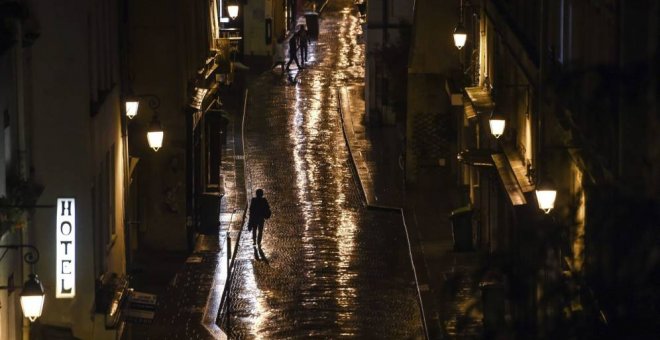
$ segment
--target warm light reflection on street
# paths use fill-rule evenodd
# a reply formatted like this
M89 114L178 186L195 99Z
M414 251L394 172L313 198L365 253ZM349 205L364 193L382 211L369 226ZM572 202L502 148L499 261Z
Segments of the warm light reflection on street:
M339 87L364 80L364 45L357 45L356 38L361 30L352 2L346 0L332 3L321 21L321 37L310 46L307 68L302 70L293 69L288 76L279 77L278 72L266 72L257 78L251 87L246 126L246 163L252 190L262 187L273 208L273 217L266 222L262 252L251 246L251 236L244 230L240 243L235 278L231 291L230 326L220 326L233 338L327 338L340 337L419 338L421 331L419 308L406 248L400 216L386 213L369 212L362 207L348 163L348 155L339 117L337 91Z

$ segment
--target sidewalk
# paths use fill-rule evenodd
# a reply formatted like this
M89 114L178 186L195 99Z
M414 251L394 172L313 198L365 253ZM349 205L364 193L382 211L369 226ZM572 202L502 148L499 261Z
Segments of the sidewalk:
M232 115L228 117L227 135L222 156L220 190L221 197L220 230L219 235L197 235L194 250L187 258L172 280L164 293L158 296L159 302L154 321L148 328L148 334L142 334L146 339L226 339L227 337L217 324L217 318L225 292L227 274L233 264L228 262L227 253L235 253L237 244L243 224L246 199L242 150L242 109L241 96L237 95L236 104L225 100L226 109L231 110Z
M404 188L403 167L401 163L401 149L397 129L390 127L368 128L365 123L364 86L359 86L342 87L339 92L342 126L363 196L368 207L403 207L404 220L409 234L412 255L417 277L418 286L430 339L457 338L482 338L482 316L477 274L479 267L478 254L474 252L462 253L454 252L449 214L458 204L458 190L448 168L441 167L421 169L416 188Z

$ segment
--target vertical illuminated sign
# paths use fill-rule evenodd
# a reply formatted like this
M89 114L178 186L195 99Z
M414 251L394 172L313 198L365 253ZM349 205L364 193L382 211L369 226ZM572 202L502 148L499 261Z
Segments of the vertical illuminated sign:
M76 225L75 214L75 199L71 198L57 198L56 239L56 298L73 298L75 295L75 229Z

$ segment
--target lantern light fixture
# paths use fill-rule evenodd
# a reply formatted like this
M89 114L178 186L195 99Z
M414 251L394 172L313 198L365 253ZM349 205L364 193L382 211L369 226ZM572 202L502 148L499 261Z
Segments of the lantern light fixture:
M459 22L455 29L454 28L453 36L455 45L459 50L464 47L465 44L467 39L467 31L464 26L461 20Z
M125 101L126 116L130 119L132 119L137 115L139 106L139 100L135 99L129 99Z
M491 133L495 138L499 138L503 135L506 124L506 121L503 115L500 114L493 111L489 119L489 125L491 132Z
M232 2L227 5L227 10L229 17L233 20L234 20L238 17L239 7L237 3L236 2Z
M42 285L36 274L30 274L28 281L25 282L23 289L20 295L20 301L22 310L24 316L33 322L39 317L41 316L45 298L44 290Z
M455 45L459 50L463 48L466 42L467 38L467 31L463 24L463 1L461 0L460 3L459 22L454 30L453 35Z
M154 151L158 151L162 146L164 135L163 129L161 124L158 119L157 115L154 115L149 127L147 134L147 137L149 145Z
M20 302L23 315L32 322L41 316L45 298L45 293L42 285L37 275L32 273L24 284L20 296ZM23 260L27 263L33 265L38 262L40 257L38 249L35 246L27 244L12 244L10 245L0 245L0 249L15 250L26 248L28 249L23 256ZM10 290L14 288L13 284L11 282L6 286L0 287L0 289L5 289Z
M139 111L140 101L147 98L149 107L153 110L159 109L160 104L160 100L158 96L151 94L146 94L144 95L136 95L138 96L129 95L125 100L125 114L129 119L133 119L137 115Z
M547 215L553 209L555 204L557 193L555 187L551 181L545 180L538 180L536 186L535 192L539 209L543 210Z

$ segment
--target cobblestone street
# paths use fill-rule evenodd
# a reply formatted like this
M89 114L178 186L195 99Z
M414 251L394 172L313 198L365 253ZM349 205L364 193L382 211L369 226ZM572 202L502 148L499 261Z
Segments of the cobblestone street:
M273 217L267 221L261 250L252 247L251 234L244 230L241 236L229 297L229 318L220 315L221 327L231 338L382 338L397 339L424 338L424 329L407 241L400 214L368 210L363 207L351 170L338 111L337 88L364 80L364 45L358 45L356 39L361 30L352 0L330 2L320 22L320 37L311 46L307 68L299 72L294 68L289 74L281 75L279 71L266 72L250 83L245 126L245 144L246 180L249 191L263 188L272 208Z

